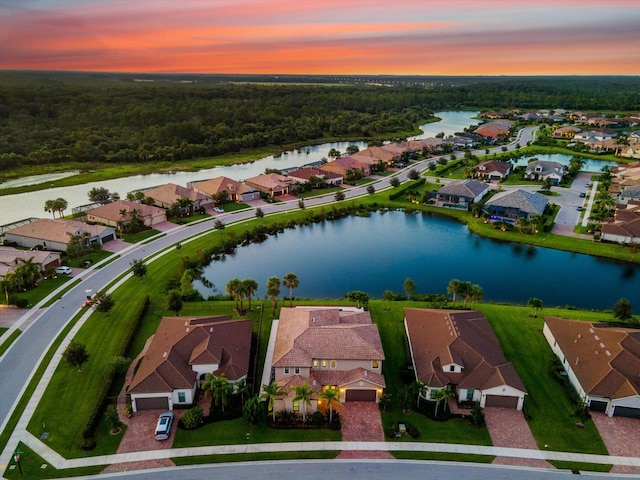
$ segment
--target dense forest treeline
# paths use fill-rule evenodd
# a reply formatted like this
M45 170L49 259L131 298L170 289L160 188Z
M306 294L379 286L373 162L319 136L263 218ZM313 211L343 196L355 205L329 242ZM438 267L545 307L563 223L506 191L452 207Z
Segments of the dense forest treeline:
M76 162L88 164L94 162L123 163L170 161L216 156L251 148L302 145L329 138L371 138L375 136L411 131L435 110L473 108L555 108L610 111L635 111L639 109L640 81L637 77L478 78L456 83L432 82L426 77L408 77L354 78L353 83L318 77L319 84L299 83L294 76L288 82L266 83L269 77L260 77L260 81L233 83L221 77L172 77L136 76L141 82L123 74L35 74L27 72L1 72L0 78L0 169L6 171L24 166Z

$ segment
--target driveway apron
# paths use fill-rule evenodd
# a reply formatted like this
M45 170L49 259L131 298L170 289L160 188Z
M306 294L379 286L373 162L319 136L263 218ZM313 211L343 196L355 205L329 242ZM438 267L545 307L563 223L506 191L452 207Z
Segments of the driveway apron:
M342 430L342 441L361 442L384 442L384 433L379 408L376 402L348 402L343 404L339 410L341 417ZM342 451L337 458L345 459L389 459L394 458L389 452L381 451Z

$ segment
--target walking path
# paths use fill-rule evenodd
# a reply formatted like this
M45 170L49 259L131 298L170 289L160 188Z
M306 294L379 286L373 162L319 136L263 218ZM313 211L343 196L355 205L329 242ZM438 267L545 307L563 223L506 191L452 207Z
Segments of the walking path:
M595 198L597 191L598 181L594 181L591 187L591 192L589 193L589 197L586 208L585 208L582 222L582 226L584 227L588 226L589 221L592 207L594 203Z

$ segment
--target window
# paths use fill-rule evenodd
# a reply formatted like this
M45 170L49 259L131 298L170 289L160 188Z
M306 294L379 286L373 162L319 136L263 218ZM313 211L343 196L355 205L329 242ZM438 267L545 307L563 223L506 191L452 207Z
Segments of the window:
M313 367L316 368L318 367L318 361L319 360L315 359L313 361Z
M284 372L285 374L289 374L290 372L290 368L288 367L284 367Z
M299 367L295 367L294 369L294 373L296 374L300 374L300 369Z
M186 401L186 399L185 392L178 392L178 402L181 403L185 403Z
M377 360L372 360L371 365L371 367L375 369L379 368L379 361Z
M322 368L327 368L327 360L322 360Z
M456 366L452 365L451 364L450 369L449 371L451 372L455 372L455 367Z
M474 391L471 389L467 389L467 400L471 400L473 399L473 395Z
M293 410L294 412L298 412L299 410L299 401L293 401L292 406L293 406Z
M330 365L331 368L336 368L336 362L335 360L331 360Z

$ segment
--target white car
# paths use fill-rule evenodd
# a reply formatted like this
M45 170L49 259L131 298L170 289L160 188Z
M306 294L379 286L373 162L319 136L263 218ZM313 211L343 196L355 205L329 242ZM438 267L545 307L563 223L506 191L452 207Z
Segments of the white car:
M159 417L155 431L155 440L165 440L169 438L174 417L174 414L171 410L166 412L162 413Z
M56 274L60 274L69 275L72 273L72 269L70 267L66 266L60 266L55 269Z
M213 211L219 213L224 213L224 209L223 209L220 207L215 207L214 206Z

